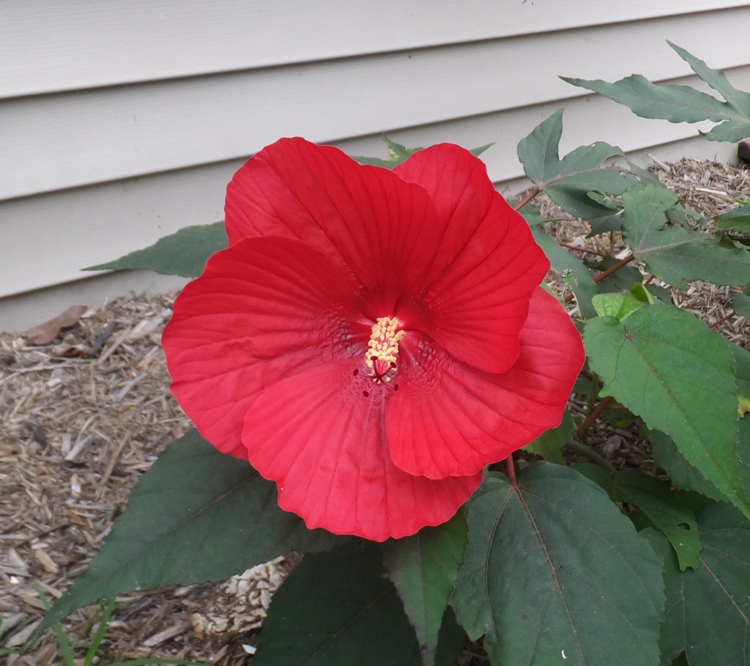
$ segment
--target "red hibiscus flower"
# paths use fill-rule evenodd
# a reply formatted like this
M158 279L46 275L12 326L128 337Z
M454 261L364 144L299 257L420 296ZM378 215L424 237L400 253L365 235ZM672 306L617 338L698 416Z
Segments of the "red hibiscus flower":
M228 188L225 217L230 247L210 257L203 275L184 288L163 339L175 395L202 434L221 451L248 460L261 475L278 483L280 507L302 516L307 525L379 541L406 536L449 519L480 484L483 467L520 448L560 422L568 395L584 360L582 341L566 312L540 285L550 265L522 219L493 188L482 162L457 145L439 145L418 152L393 170L359 165L336 148L313 145L301 139L284 139L262 150L238 171Z

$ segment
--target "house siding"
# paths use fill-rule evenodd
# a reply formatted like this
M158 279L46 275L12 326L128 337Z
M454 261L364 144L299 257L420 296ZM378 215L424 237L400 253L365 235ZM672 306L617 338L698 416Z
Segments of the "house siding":
M296 135L339 146L353 154L383 154L382 132L409 146L451 141L470 147L495 142L485 155L491 177L502 188L523 176L514 151L518 140L557 108L566 107L562 150L602 139L633 153L730 156L733 146L695 141L696 127L638 119L624 108L563 83L557 74L612 80L637 71L656 81L695 82L688 67L665 43L666 39L683 46L714 67L723 68L736 87L750 90L750 41L736 38L738 24L750 25L750 3L709 1L603 3L598 0L458 3L436 0L405 3L397 0L357 3L339 1L229 2L62 2L5 0L0 11L0 330L26 327L82 298L92 299L165 284L149 276L128 273L90 278L80 268L110 260L185 226L221 220L224 188L234 170L252 153L281 136ZM49 303L53 311L36 312L34 303Z

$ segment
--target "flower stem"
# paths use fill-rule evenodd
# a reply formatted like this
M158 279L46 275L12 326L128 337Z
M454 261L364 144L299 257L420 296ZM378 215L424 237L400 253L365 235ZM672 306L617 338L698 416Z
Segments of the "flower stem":
M534 187L521 199L519 203L514 206L514 210L518 211L524 206L537 196L540 192L539 188Z
M586 418L576 431L576 436L581 439L585 437L588 430L594 422L612 401L612 396L607 396L600 401Z
M511 484L513 488L517 489L517 482L513 455L511 452L506 459L507 474Z

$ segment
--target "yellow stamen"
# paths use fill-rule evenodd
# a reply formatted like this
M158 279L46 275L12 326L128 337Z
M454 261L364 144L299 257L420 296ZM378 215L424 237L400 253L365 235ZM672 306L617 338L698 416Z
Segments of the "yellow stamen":
M373 326L366 354L366 365L375 372L373 379L379 383L383 381L390 382L395 372L399 348L399 342L405 335L405 330L397 330L403 323L394 317L380 317Z

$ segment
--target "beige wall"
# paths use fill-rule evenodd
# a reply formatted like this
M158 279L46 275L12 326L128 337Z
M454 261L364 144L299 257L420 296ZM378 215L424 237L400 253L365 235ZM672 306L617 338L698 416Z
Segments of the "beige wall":
M685 154L726 158L734 147L694 140L696 127L642 120L607 100L591 97L557 79L557 74L612 80L636 71L661 82L687 76L690 68L664 43L667 38L727 73L736 86L750 90L750 40L738 38L738 25L750 25L750 3L713 0L603 2L599 0L495 0L458 3L454 0L317 0L114 1L6 0L0 4L0 329L21 329L77 302L95 302L129 290L164 285L151 275L124 274L84 280L79 268L113 259L184 226L221 220L224 186L245 157L280 136L297 134L360 154L382 154L381 132L411 146L449 140L469 147L496 142L485 155L492 178L501 185L522 175L514 150L519 139L559 106L566 108L563 150L597 139L620 145L624 150L675 158Z

